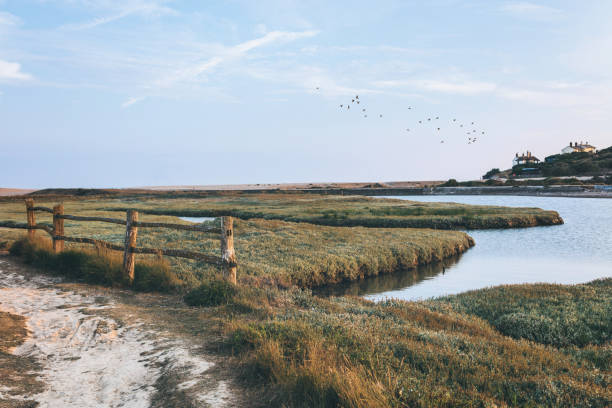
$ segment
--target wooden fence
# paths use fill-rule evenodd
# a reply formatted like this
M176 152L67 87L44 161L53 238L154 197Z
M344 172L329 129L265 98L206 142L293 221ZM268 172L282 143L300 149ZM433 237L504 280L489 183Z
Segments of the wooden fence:
M68 215L64 213L64 204L58 204L51 208L34 205L33 199L25 199L27 223L0 222L0 227L27 229L29 238L34 238L37 229L47 232L53 238L53 248L56 253L63 251L65 241L71 242L92 244L110 249L124 252L123 263L123 271L131 284L134 279L135 254L152 254L193 259L223 267L223 278L236 285L236 271L237 267L234 246L233 217L221 217L221 228L202 225L187 225L167 223L143 222L138 221L138 212L134 210L127 211L125 220L112 218ZM207 233L219 234L221 243L221 257L197 252L174 249L136 247L138 228L166 228L180 230L196 231ZM117 245L104 241L88 238L66 236L64 232L64 220L102 222L118 224L126 226L124 245ZM42 224L37 224L35 214L36 210L53 214L53 227Z

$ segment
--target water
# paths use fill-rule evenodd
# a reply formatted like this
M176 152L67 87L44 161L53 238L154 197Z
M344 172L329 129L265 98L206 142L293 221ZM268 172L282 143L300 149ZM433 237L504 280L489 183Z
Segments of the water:
M612 276L612 199L547 197L503 196L410 196L406 197L386 197L428 202L455 202L468 204L499 205L518 207L536 207L558 211L566 223L562 225L519 229L489 230L475 230L467 232L476 240L476 246L459 257L437 264L370 279L329 289L331 293L362 295L369 299L379 300L391 297L408 300L414 300L453 294L494 285L543 282L569 284L586 282L599 278Z
M215 220L215 218L213 217L177 217L179 218L186 221L194 223L203 223L203 222Z

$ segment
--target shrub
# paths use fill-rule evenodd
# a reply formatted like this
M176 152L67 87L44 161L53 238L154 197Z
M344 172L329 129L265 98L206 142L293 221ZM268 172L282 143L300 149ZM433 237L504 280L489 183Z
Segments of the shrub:
M236 289L234 285L228 282L221 280L212 280L203 284L187 293L184 298L185 303L191 306L216 306L229 303L236 293Z
M141 291L146 291L169 292L181 284L180 280L173 274L168 263L162 260L158 260L153 262L146 262L136 263L135 268L134 289Z
M493 176L501 172L499 168L494 168L490 170L482 177L485 179L489 179Z
M456 179L449 179L448 181L440 185L440 186L445 187L455 187L459 185L459 184Z

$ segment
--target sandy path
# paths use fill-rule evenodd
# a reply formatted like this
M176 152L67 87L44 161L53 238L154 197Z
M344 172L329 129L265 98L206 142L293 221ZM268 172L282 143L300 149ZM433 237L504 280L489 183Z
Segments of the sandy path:
M213 364L192 352L187 344L147 329L136 321L126 326L109 317L108 310L117 306L111 301L64 290L55 286L56 280L42 276L24 276L10 267L6 261L0 260L0 310L26 317L30 335L25 343L13 350L13 355L34 356L42 365L41 379L47 386L41 394L21 396L39 402L41 407L130 407L169 406L197 407L202 406L233 406L227 384L207 374ZM163 401L174 400L172 405Z

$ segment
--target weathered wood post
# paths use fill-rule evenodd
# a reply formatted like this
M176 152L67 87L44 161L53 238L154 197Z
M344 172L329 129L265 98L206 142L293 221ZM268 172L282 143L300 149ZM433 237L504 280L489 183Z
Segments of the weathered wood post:
M54 228L53 235L53 248L55 253L63 252L64 246L64 219L59 217L64 214L64 208L63 204L58 204L53 207L53 224Z
M34 205L34 200L32 199L25 199L26 210L27 214L28 236L31 239L35 237L36 229L35 231L34 227L36 225L35 218L35 213L33 209Z
M123 265L123 273L128 279L130 285L133 284L134 278L135 254L133 250L136 246L138 228L134 224L138 222L138 212L134 210L127 210L127 217L124 254Z
M233 221L233 217L222 217L221 240L221 248L223 263L223 277L229 282L233 284L237 284L237 274L236 259L234 247Z

